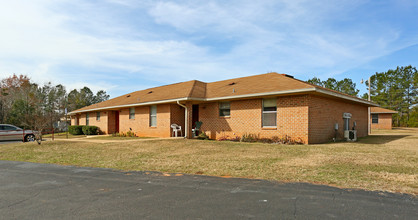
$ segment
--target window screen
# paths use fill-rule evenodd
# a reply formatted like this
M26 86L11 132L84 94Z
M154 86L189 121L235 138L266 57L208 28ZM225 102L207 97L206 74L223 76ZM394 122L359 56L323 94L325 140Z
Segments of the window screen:
M96 121L100 121L100 112L97 112L96 115Z
M263 103L262 120L262 126L265 127L275 127L277 126L276 122L277 118L277 99L275 98L271 98L273 99L263 99Z
M156 127L157 125L157 106L155 105L151 106L150 107L150 127Z
M373 124L377 124L378 122L378 114L372 114L372 122Z
M129 109L129 119L135 119L135 108L133 107Z
M219 116L230 116L230 102L220 102L219 105Z
M86 113L86 124L88 127L89 123L89 113Z

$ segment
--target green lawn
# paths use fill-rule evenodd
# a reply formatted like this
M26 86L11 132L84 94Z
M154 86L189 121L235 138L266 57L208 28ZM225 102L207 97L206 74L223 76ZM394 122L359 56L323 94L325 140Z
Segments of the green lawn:
M44 142L40 145L33 143L24 143L0 145L0 159L9 160L93 167L101 167L125 170L159 171L163 172L212 175L216 176L256 178L288 182L307 182L347 188L357 188L418 194L418 129L403 129L390 131L360 139L357 143L332 143L317 145L281 145L193 140L176 139L172 140L162 139L154 139L135 141L128 141L124 139L117 143L97 143L89 142L87 137L84 142L67 140Z
M98 140L127 140L144 139L150 139L153 137L126 137L110 136L104 136L100 135L100 136L89 137L89 139Z
M41 136L44 138L52 138L53 135L54 137L54 139L66 139L67 137L67 133L65 132L61 132L63 133L55 133L54 135L50 134L45 134ZM68 133L68 137L69 139L72 138L83 138L87 136L83 135L73 135Z

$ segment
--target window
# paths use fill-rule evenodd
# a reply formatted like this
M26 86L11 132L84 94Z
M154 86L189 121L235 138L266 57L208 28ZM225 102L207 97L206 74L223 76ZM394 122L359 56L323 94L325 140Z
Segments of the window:
M100 112L97 112L96 115L96 121L100 121Z
M157 125L157 106L155 105L151 106L150 107L150 127L156 127Z
M277 99L275 98L271 98L273 99L263 99L262 121L262 126L265 127L275 127L277 126L276 122L277 118Z
M86 113L86 126L90 125L89 124L89 113Z
M374 124L378 124L378 114L372 114L372 123Z
M135 119L135 108L133 107L129 109L129 119Z
M219 116L228 117L230 116L230 102L220 102L219 105Z

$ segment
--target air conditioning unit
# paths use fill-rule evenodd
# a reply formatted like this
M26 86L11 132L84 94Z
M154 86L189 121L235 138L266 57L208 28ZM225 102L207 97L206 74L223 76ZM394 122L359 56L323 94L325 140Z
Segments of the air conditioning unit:
M344 133L344 138L348 141L357 141L357 130L345 130Z

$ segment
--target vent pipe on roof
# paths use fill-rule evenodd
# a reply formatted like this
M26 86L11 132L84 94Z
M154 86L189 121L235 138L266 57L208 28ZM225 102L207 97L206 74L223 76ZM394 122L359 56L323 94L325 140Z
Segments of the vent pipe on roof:
M286 74L282 74L282 75L290 78L294 78L294 76Z

